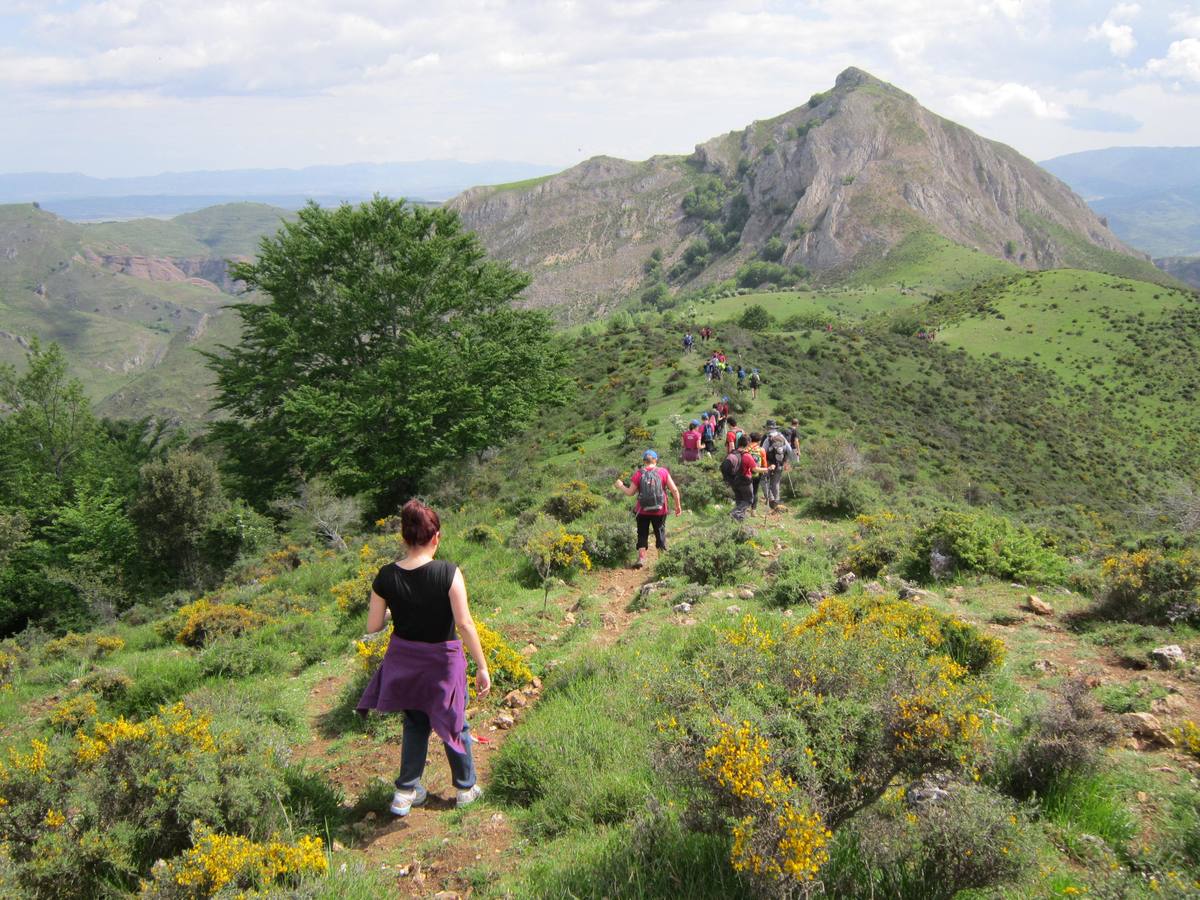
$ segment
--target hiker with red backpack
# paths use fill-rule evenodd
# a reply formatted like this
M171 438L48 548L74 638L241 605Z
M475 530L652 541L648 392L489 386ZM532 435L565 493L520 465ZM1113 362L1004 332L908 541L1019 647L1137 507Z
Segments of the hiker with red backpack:
M621 478L616 479L615 486L628 496L638 496L634 511L637 519L637 542L638 558L633 568L642 568L645 564L650 529L654 529L656 548L661 553L667 550L665 527L668 513L667 496L668 491L674 500L675 515L682 515L681 501L679 491L668 470L658 465L658 455L654 450L649 449L644 452L642 466L633 472L629 485L625 485Z
M721 465L722 477L733 492L734 508L730 515L737 521L742 521L753 506L752 479L757 474L762 474L770 471L769 467L764 468L756 465L756 460L749 452L749 437L743 433L737 440L736 446L727 454Z
M689 428L683 432L681 440L682 447L681 458L683 462L693 462L699 460L703 440L699 420L692 420Z

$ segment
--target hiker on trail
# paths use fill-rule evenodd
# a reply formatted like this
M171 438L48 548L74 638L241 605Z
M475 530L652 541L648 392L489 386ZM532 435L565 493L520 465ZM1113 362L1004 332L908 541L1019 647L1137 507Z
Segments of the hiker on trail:
M799 428L800 424L798 418L791 419L791 427L785 433L794 451L798 454L800 449L800 438L801 436Z
M749 438L743 434L738 440L736 447L728 453L721 465L722 476L726 483L732 490L735 505L730 515L737 521L742 521L753 505L752 478L757 472L754 457L746 452L749 445Z
M739 366L737 370L737 389L740 391L744 389L745 381L747 373L744 367Z
M717 415L716 435L719 439L727 425L730 413L729 396L724 396L721 400L714 404L713 408Z
M681 459L685 462L693 462L699 460L703 440L699 420L692 420L689 428L684 431L681 438L682 446Z
M785 472L789 470L796 459L796 452L788 435L777 428L775 420L769 418L766 423L767 433L762 443L766 456L766 462L774 468L765 476L764 491L770 510L774 512L781 508L780 499L781 482Z
M683 349L685 353L690 353L692 349L694 341L692 334L688 331L683 338Z
M634 471L627 487L619 477L614 485L628 496L638 495L634 511L637 519L637 540L638 558L633 568L640 568L645 565L650 528L654 530L656 547L660 553L666 551L667 547L665 530L668 511L666 495L670 493L674 501L676 517L681 515L682 511L679 491L668 470L659 466L657 453L649 448L643 455L643 466Z
M701 423L700 430L702 442L705 450L710 454L714 452L715 429L715 423L712 416L707 412L701 413Z
M749 382L751 389L752 399L757 399L759 387L763 384L763 380L757 368L754 368L751 372L749 378Z
M406 551L403 557L381 568L375 577L370 595L367 632L378 632L385 626L385 613L391 612L392 632L382 664L369 681L356 708L364 717L369 710L404 714L400 770L389 811L402 817L427 800L427 789L421 784L431 729L444 743L459 808L468 805L480 796L471 749L473 739L464 713L468 696L464 644L476 665L475 687L479 698L487 694L491 685L487 663L468 604L464 576L453 562L434 560L441 538L440 519L435 511L414 498L401 509L401 531Z
M726 450L727 453L731 451L736 447L738 439L744 434L743 430L739 427L736 418L730 417L727 422L728 426L728 431L725 438Z
M762 434L758 432L753 432L748 435L749 441L747 452L754 458L756 474L752 475L752 498L751 515L756 515L760 497L760 484L764 473L768 472L768 466L765 449L761 445Z

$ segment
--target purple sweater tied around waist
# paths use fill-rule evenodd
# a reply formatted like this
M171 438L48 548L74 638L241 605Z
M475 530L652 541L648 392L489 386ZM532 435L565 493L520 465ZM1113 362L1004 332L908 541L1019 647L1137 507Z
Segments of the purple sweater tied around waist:
M362 715L373 709L380 712L400 712L406 710L419 710L428 715L432 728L445 743L458 753L466 752L460 738L465 725L465 711L467 695L466 663L460 639L434 643L417 642L401 639L393 633L381 666L372 676L355 710Z

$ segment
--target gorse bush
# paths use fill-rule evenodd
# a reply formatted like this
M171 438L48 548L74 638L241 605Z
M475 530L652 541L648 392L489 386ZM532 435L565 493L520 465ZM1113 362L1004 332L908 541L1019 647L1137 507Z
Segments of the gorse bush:
M1143 549L1107 558L1103 563L1104 601L1107 612L1114 617L1159 624L1173 624L1179 622L1200 622L1200 553L1194 550L1168 552L1152 549Z
M938 514L929 522L918 528L914 541L910 576L924 579L959 572L981 574L1033 583L1060 583L1066 578L1068 567L1066 560L1046 544L1046 540L1028 528L1001 516L980 512L963 512L946 510Z
M288 824L279 799L290 796L281 756L270 742L233 730L215 731L209 718L178 702L145 719L92 720L78 729L72 739L34 740L27 752L11 750L0 770L0 794L4 799L0 836L7 849L9 871L19 886L35 896L101 896L115 887L133 888L154 861L187 849L205 831L238 833L248 840L282 830Z
M606 506L590 516L580 525L584 538L584 550L594 564L611 567L624 565L629 561L636 549L636 535L633 517L628 506L614 504Z
M905 571L912 568L912 547L915 536L915 525L910 519L888 511L859 515L856 519L856 533L846 549L841 566L845 571L851 571L861 576L875 576L886 570Z
M215 602L207 598L202 598L181 608L164 626L167 631L172 632L174 640L183 645L198 648L215 639L233 637L260 627L270 620L264 615L242 605Z
M72 657L78 659L94 659L103 657L119 651L124 647L125 642L121 637L90 634L77 634L69 631L66 635L48 642L42 648L43 658L50 660Z
M985 748L984 712L991 703L987 678L1003 658L1000 644L953 618L894 599L827 599L799 624L785 625L748 615L706 647L696 647L690 662L657 688L676 712L663 723L665 765L679 778L699 789L710 811L733 822L732 865L756 881L763 896L792 896L811 892L828 857L835 832L876 801L895 780L940 771L971 771Z
M558 488L545 502L544 507L547 513L564 523L571 523L600 506L603 501L586 483L576 480L561 484Z
M657 575L664 577L681 575L690 581L702 584L724 584L730 582L754 561L755 551L749 544L750 533L738 525L722 523L694 534L671 550L669 554L659 557L656 568Z
M702 456L702 461L691 463L681 463L672 467L671 474L680 492L682 507L697 513L707 511L710 506L727 503L730 498L730 491L722 479L718 468Z
M868 507L873 495L861 475L864 465L861 454L854 444L843 438L817 439L808 443L803 454L802 471L810 490L812 504L819 511L835 513L857 513Z
M328 863L322 838L305 836L293 843L273 839L266 843L258 843L240 836L219 834L200 827L197 831L194 845L184 853L152 871L152 878L142 889L140 896L154 900L204 900L227 891L245 897L281 885L295 885L299 879L307 875L327 873Z

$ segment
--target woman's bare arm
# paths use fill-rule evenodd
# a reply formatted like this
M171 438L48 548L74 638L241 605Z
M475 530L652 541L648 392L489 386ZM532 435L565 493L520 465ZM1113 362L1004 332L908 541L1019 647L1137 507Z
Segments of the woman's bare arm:
M385 600L372 590L370 597L367 624L367 633L374 633L385 627L388 610Z
M478 696L484 696L490 690L491 682L487 664L473 619L469 609L465 580L461 570L456 571L450 591L450 600L457 630L476 665L476 691Z

